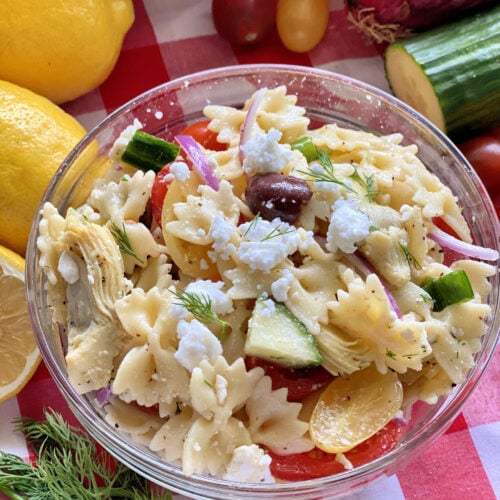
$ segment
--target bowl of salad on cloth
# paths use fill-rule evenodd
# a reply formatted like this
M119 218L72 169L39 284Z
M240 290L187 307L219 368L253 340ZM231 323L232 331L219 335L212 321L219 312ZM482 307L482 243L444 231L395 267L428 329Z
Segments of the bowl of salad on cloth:
M159 485L194 498L331 498L356 491L378 477L391 474L436 440L453 420L479 380L493 352L499 330L498 223L492 203L478 177L452 142L419 114L386 93L355 80L323 70L283 65L246 65L206 71L172 81L148 91L110 115L82 140L61 166L45 194L30 237L27 261L27 287L32 321L43 358L67 402L90 435L120 461Z

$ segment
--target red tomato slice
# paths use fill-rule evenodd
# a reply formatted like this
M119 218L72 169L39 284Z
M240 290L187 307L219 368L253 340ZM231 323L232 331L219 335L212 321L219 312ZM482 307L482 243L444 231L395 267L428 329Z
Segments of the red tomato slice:
M288 481L295 481L306 480L324 477L344 471L344 466L335 460L336 455L327 453L317 448L315 448L309 452L289 455L278 455L268 450L272 460L270 467L271 472L275 478ZM356 467L365 464L383 455L395 448L401 440L403 434L404 424L397 420L391 420L384 428L362 443L343 455Z
M270 377L272 381L272 389L275 390L282 388L287 388L288 392L287 401L299 401L322 387L327 385L334 378L331 374L321 366L311 368L295 369L288 368L254 357L245 357L245 363L248 370L258 366L264 369L266 375Z
M151 203L151 209L153 217L156 223L161 227L162 209L165 196L168 190L168 187L172 180L169 176L170 172L170 164L168 164L160 170L156 175L151 191L150 199Z
M227 144L224 144L217 141L217 133L208 129L209 120L206 120L193 123L187 127L182 131L181 135L189 135L193 137L193 139L205 148L215 151L223 151L227 149Z

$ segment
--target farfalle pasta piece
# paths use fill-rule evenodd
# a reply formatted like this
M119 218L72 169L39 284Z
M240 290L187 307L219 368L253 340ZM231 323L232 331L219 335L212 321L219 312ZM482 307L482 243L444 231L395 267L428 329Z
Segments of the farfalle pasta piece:
M165 460L169 463L176 465L181 465L181 461L184 451L184 441L189 430L193 424L199 417L189 406L178 405L177 411L168 417L166 421L155 433L149 444L150 449L156 452Z
M117 312L121 321L127 326L127 330L130 336L143 344L132 348L126 353L118 367L112 386L112 391L125 401L129 402L134 401L144 406L148 406L175 401L184 401L188 398L189 386L189 373L175 358L177 342L175 331L177 320L169 314L172 294L166 290L162 292L154 288L146 293L139 289L135 290L128 296L117 302Z
M156 174L152 171L144 172L137 169L133 175L125 174L117 181L103 182L95 187L90 194L88 203L97 212L102 223L109 220L120 226L123 221L129 220L137 222L144 212L150 196L151 190Z
M209 421L200 417L194 422L186 435L183 450L182 465L184 474L190 476L195 473L207 473L214 476L221 476L230 462L235 449L245 445L251 445L252 441L249 432L240 420L231 416L222 427L217 421Z
M219 356L213 365L204 359L192 372L189 389L191 398L191 404L194 409L207 420L211 420L221 425L237 410L243 406L254 390L257 383L263 375L263 369L255 368L249 371L246 370L243 358L238 358L233 364L229 365L223 356Z
M143 345L129 350L118 367L115 378L112 384L112 391L122 399L127 402L135 401L139 404L149 407L161 403L169 403L176 400L184 401L188 394L189 372L178 363L174 356L175 351L168 349Z
M245 406L249 421L248 427L253 442L263 445L278 454L284 455L304 452L310 450L315 446L308 435L308 423L297 418L303 405L299 403L287 402L287 389L280 389L273 391L271 379L266 376L260 379L251 395L248 399Z
M291 281L287 299L285 303L290 310L308 329L314 335L320 331L322 324L328 324L328 302L335 299L335 290L343 285L339 278L339 270L342 266L332 254L325 254L325 258L321 260L307 260L298 268L290 268L295 279Z
M131 337L136 340L136 344L145 344L149 340L148 338L154 329L166 332L175 331L177 320L170 315L169 312L172 305L173 294L168 290L161 290L155 286L146 292L139 288L135 288L127 295L115 301L115 307L116 313L124 328ZM169 343L172 347L176 347L177 343L175 333L171 333Z

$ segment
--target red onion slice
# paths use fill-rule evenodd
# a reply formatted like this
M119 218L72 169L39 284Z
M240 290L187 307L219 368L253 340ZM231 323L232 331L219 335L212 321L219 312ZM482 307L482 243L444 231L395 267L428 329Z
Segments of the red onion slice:
M256 121L257 113L263 98L263 97L267 90L267 88L262 88L255 92L255 93L250 104L241 129L240 136L239 159L241 164L243 164L244 157L244 153L241 148L250 138L252 134L252 129Z
M350 254L345 253L341 254L360 272L366 276L370 274L377 274L375 270L369 262L362 256L357 253ZM383 280L377 275L381 283L388 300L393 311L394 311L398 318L402 318L402 313L396 300Z
M206 184L215 191L217 191L219 187L219 181L209 163L203 151L197 142L189 135L176 135L175 139L191 161L195 169L200 175Z
M496 261L499 257L499 252L493 249L481 247L473 244L462 241L450 235L436 226L432 226L432 230L428 232L428 237L436 242L441 246L449 249L468 257L476 258L487 261Z

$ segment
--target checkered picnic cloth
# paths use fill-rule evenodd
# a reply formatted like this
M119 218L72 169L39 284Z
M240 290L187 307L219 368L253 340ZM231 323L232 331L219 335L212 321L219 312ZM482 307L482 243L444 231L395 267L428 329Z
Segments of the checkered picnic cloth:
M157 85L184 75L211 68L250 63L282 63L317 67L349 75L389 92L383 69L382 48L364 38L348 20L342 0L330 0L331 13L327 32L321 43L308 54L295 54L285 49L275 32L258 46L244 48L232 46L217 34L212 22L210 0L134 0L136 20L127 36L117 65L107 81L94 91L64 106L67 111L74 116L89 130L109 113L133 97ZM457 418L444 435L395 475L379 479L362 492L352 497L361 500L389 499L394 500L448 500L461 499L490 500L500 496L500 351L499 347L485 375ZM23 437L13 432L12 420L18 416L43 417L43 408L50 407L63 414L72 425L77 423L43 364L21 393L0 405L0 449L28 458L29 454Z

